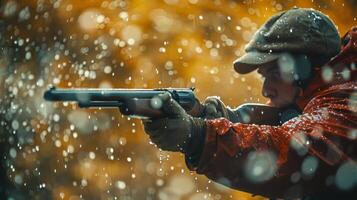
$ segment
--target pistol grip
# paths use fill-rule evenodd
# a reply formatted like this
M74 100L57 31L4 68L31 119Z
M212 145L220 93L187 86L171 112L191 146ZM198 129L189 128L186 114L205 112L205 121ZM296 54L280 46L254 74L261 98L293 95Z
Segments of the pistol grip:
M144 99L135 98L131 99L127 99L119 108L122 114L127 115L131 117L142 118L159 118L164 116L164 115L160 109L153 108L151 105L152 101L151 99Z

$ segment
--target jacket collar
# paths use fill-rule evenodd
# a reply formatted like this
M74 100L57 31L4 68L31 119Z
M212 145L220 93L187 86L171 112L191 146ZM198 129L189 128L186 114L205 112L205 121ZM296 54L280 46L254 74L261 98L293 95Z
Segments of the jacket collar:
M302 96L298 98L297 103L298 106L302 111L309 101L316 96L323 90L333 85L345 83L351 81L357 81L357 26L350 29L342 38L343 45L341 49L340 53L333 58L327 63L323 66L315 69L315 75L311 81L308 87L303 90ZM333 77L326 77L326 72L330 73L330 75L332 71Z

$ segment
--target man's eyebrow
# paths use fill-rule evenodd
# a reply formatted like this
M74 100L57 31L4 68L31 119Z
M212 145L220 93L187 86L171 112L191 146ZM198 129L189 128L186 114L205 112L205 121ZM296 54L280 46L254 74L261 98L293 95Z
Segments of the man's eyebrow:
M279 67L273 66L275 67L271 67L271 68L266 71L269 72L270 72L274 70L279 71L278 68Z
M275 66L267 66L263 68L266 68L265 74L266 72L266 74L272 71L273 70L274 70L278 68ZM262 70L260 69L259 68L257 72L260 74L262 74Z

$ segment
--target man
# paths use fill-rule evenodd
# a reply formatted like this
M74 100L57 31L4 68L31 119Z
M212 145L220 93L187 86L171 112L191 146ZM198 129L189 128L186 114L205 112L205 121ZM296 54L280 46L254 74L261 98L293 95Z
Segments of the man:
M273 198L301 198L311 196L323 199L346 198L355 191L357 184L356 148L357 128L357 79L355 66L357 49L357 29L352 29L346 39L344 48L341 52L341 41L333 22L325 15L315 10L294 8L271 17L256 33L245 49L246 54L234 61L234 69L241 74L248 73L257 69L264 79L262 94L269 99L268 105L280 110L278 114L270 113L268 108L244 105L234 110L228 108L217 98L208 98L205 103L205 111L201 118L189 116L168 93L160 96L163 103L162 110L168 117L144 121L145 130L155 144L163 150L184 152L189 168L215 181L236 189Z

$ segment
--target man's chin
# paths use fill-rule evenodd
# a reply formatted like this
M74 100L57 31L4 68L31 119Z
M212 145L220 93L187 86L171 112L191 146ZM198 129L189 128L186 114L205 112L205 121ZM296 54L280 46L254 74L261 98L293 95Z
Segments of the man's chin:
M278 108L287 109L291 108L295 108L297 105L294 103L285 104L287 103L283 104L284 103L272 103L271 106Z
M268 104L269 105L274 106L272 107L283 108L287 107L292 104L288 104L272 100L270 100Z

